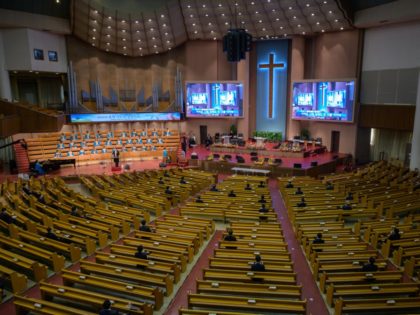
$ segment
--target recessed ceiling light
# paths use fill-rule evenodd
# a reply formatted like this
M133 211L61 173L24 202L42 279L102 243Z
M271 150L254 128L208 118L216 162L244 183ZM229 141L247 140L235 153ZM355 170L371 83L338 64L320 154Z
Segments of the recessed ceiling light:
M137 29L136 33L140 33L139 29L138 31Z
M193 32L196 34L199 32L196 30Z
M161 25L164 27L166 27L166 24Z
M255 14L259 14L259 11L255 11Z
M126 41L126 38L123 38L122 41Z
M97 21L95 20L91 21L94 23L97 23Z
M142 47L139 47L139 50L142 50Z
M279 21L280 19L281 18L276 18L276 21Z
M255 5L255 2L251 2L251 5Z
M213 40L216 40L218 38L214 37Z
M153 32L155 30L152 28L150 28L150 31Z
M341 27L340 30L344 30L344 27Z
M168 39L167 41L168 45L170 42Z
M155 37L152 37L152 40L155 40Z
M165 36L168 36L168 34L169 33L165 32Z
M319 21L315 23L318 25L321 23Z
M125 56L128 54L124 53L124 57Z
M327 4L327 1L322 2L325 4Z
M266 31L266 28L262 28L262 31Z
M311 13L311 16L315 16L315 13Z
M162 18L166 17L162 14L161 17Z
M171 50L171 47L169 47L168 50Z
M299 24L296 26L301 27L301 25Z
M321 32L325 32L324 28L323 30L322 28Z
M111 35L110 34L106 34L106 37L110 37Z
M224 12L223 14L222 12L221 16L225 16ZM208 15L209 14L206 14L206 18Z
M189 5L187 5L187 8L191 8L191 6Z
M110 16L108 16L108 19L111 20L113 18Z
M283 28L283 26L280 26L281 31Z
M220 7L222 7L222 4L220 3L217 5Z
M329 14L332 14L334 12L330 11L329 10Z
M293 9L290 5L289 8L289 10L292 10Z
M96 14L98 13L98 10L96 10L92 11Z
M158 46L156 45L152 46L155 48Z
M338 19L335 19L335 22L338 22Z
M95 40L97 38L93 37L92 36L92 40Z
M121 31L124 33L127 31L124 29Z
M152 19L147 20L150 22L152 22Z
M294 16L293 15L293 19L296 19L298 17Z
M193 14L191 14L190 17L193 18Z
M272 9L272 12L276 12L276 10L274 9Z
M207 24L210 26L213 24L210 22Z
M94 32L96 32L96 29L94 28L91 30Z
M109 50L110 49L106 49L107 53Z
M124 51L126 48L126 46L123 46Z
M259 23L262 23L264 21L260 20L259 19Z
M141 39L138 39L137 42L141 42Z
M92 43L92 46L95 46L95 43Z
M111 44L108 42L105 44L108 46Z
M303 30L302 34L305 35L305 32Z
M207 6L204 4L201 6L204 8Z
M123 20L120 22L124 23L127 21Z
M108 29L111 29L111 26L107 26Z
M138 24L140 22L137 20L136 19L135 24Z
M309 7L311 5L308 3L307 2L306 7Z

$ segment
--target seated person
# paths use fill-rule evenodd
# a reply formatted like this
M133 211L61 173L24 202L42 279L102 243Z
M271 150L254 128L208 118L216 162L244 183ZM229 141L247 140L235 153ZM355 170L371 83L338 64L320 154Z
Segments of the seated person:
M138 140L138 144L143 144L143 142L142 138L139 138Z
M69 157L73 157L74 155L72 151L70 149L67 153L68 158Z
M160 184L164 184L164 182L163 177L160 177L158 183Z
M199 197L198 195L195 201L197 203L204 203L203 199L202 201L200 194Z
M228 195L228 197L236 197L236 195L234 191L235 190L231 190Z
M167 186L165 190L165 193L169 195L171 195L173 193L170 188L170 186Z
M388 239L392 241L395 240L399 240L401 237L399 230L397 227L394 227L388 237Z
M107 133L107 137L108 139L113 138L113 133L114 132L110 131Z
M70 215L77 217L83 217L83 214L78 209L76 206L73 206L71 209Z
M183 175L180 180L180 184L186 184L187 183Z
M158 133L155 128L152 132L152 137L154 137L158 136Z
M95 140L93 144L95 146L100 146L101 144L102 143L98 140Z
M317 233L317 234L313 241L311 242L314 244L324 244L325 242L323 238L322 237L322 233Z
M264 271L266 270L264 265L263 263L260 255L256 255L255 260L255 261L251 266L251 271Z
M41 193L38 197L37 199L38 201L39 202L43 204L46 204L45 196Z
M263 181L260 181L259 186L258 184L258 188L265 188L265 185Z
M147 132L143 129L140 134L140 136L144 137L147 136Z
M106 147L103 147L101 150L102 153L107 153L107 151Z
M252 190L252 189L249 183L247 183L244 189L245 190Z
M152 144L153 143L151 138L148 138L146 142L148 144Z
M52 231L52 228L48 227L47 230L46 237L51 239L54 240L58 240L58 238L56 234Z
M133 144L137 144L138 142L137 138L133 138L132 141Z
M124 137L123 138L127 137L127 134L124 130L122 133L121 131L120 137Z
M84 149L80 149L79 151L79 155L84 155L85 153Z
M260 213L267 213L269 211L268 208L267 209L264 203L261 205L261 208L259 210Z
M306 207L306 204L305 199L306 198L302 197L300 202L298 204L297 202L297 207Z
M96 149L94 148L92 149L91 150L91 154L97 154L98 153Z
M137 137L137 133L135 129L132 130L130 135L132 136L130 137Z
M28 196L32 194L32 192L30 188L28 183L27 183L22 187L22 191L28 195Z
M343 210L352 210L352 206L349 200L346 200L345 204L341 207Z
M74 142L70 142L69 144L69 148L77 147L77 146Z
M61 158L61 152L57 150L56 151L54 155L54 158Z
M285 187L286 188L294 188L294 186L291 181L288 181L288 182Z
M326 184L326 190L334 190L334 185L330 182L328 181Z
M133 142L131 138L130 138L126 140L126 144L132 144Z
M152 146L151 149L153 151L157 151L157 147L156 146Z
M78 138L78 133L73 133L72 136L74 140L77 140Z
M353 196L352 192L348 192L347 196L346 196L345 200L350 200L350 201L354 199Z
M147 259L148 257L147 258L147 254L144 250L143 252L143 245L139 245L137 248L137 250L134 256L137 258L142 259Z
M127 148L124 146L122 146L121 151L122 152L127 152Z
M236 238L233 234L233 230L231 229L228 230L228 236L227 234L224 238L224 241L234 241L238 240Z
M64 143L61 142L57 144L57 149L64 149L65 147Z
M168 171L165 170L164 175L164 177L170 177L170 173L169 175Z
M141 222L141 226L140 226L139 230L143 232L152 232L151 228L148 225L147 227L146 220L143 219Z
M362 270L364 272L374 272L378 271L378 267L375 263L375 261L376 261L374 257L370 257L368 263L363 265Z
M266 200L264 195L261 195L260 200L259 198L258 203L264 203L262 204L266 203Z
M90 134L87 130L84 135L84 139L86 140L90 139Z
M147 151L147 149L148 151L147 146L142 146L142 151Z
M298 187L295 193L295 195L302 195L303 194L303 190L302 192L301 187Z
M136 146L132 146L131 149L134 153L135 150L136 152L137 150Z
M101 134L98 130L96 134L96 139L100 139L101 138Z
M218 192L219 191L216 186L216 184L213 184L210 189L210 191Z
M160 137L158 140L158 144L163 144L164 143L162 139Z
M168 127L164 133L165 136L170 136L171 135L171 131L170 133L169 129Z
M112 305L111 301L107 299L107 300L104 301L102 305L102 309L100 310L99 315L119 315L119 311L117 310L111 309L111 305Z
M65 141L66 139L66 137L64 133L63 132L60 136L60 141Z
M86 146L86 142L82 141L81 140L80 146L81 148L85 148Z
M118 139L117 141L117 145L123 145L123 143L121 139Z
M12 216L7 213L6 208L3 207L0 214L0 220L4 221L5 223L9 224L13 223L14 220L13 220Z
M112 141L108 139L105 143L106 146L112 146Z

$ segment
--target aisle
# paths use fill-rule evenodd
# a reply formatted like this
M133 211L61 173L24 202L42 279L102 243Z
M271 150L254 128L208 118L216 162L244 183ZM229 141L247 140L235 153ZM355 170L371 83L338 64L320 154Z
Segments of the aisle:
M303 286L302 291L302 299L307 299L307 314L317 315L318 314L329 314L329 312L313 277L305 256L295 236L292 225L288 217L288 216L284 201L280 193L276 179L270 179L269 185L273 206L278 215L278 218L282 226L285 239L288 245L289 251L291 254L291 258L294 264L294 270L297 275L297 284L301 284Z

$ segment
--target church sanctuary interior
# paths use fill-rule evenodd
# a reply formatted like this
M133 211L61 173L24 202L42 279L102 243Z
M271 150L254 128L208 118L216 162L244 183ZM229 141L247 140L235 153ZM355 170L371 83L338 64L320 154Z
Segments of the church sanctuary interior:
M0 315L354 315L420 315L420 0L0 0Z

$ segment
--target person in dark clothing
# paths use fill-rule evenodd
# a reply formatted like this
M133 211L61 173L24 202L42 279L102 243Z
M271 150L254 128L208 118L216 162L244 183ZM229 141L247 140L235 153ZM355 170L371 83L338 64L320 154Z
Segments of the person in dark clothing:
M216 184L213 184L210 190L211 191L218 192L219 191L216 186Z
M249 183L247 183L245 188L243 189L248 190L252 190L252 188L251 188Z
M234 241L238 240L236 238L233 234L233 230L231 229L228 230L228 236L227 234L224 238L224 241Z
M71 208L71 212L70 215L77 217L82 217L79 211L76 206L74 206Z
M302 195L303 194L303 190L302 192L301 187L297 187L297 189L295 193L295 195Z
M2 208L0 215L0 220L1 220L7 223L8 224L14 223L13 222L13 220L12 216L11 216L7 213L6 208Z
M30 189L28 184L26 184L22 189L24 193L26 193L28 196L32 194L32 191Z
M152 232L151 228L148 225L147 227L146 220L143 219L141 222L141 226L140 226L139 230L143 232Z
M352 205L351 207L350 201L346 201L346 202L341 208L344 210L352 210Z
M265 204L262 204L260 209L259 210L260 213L267 213L269 211L266 207Z
M317 233L317 235L312 242L314 244L324 244L325 242L325 241L322 237L322 233Z
M38 198L38 202L39 202L45 205L46 203L45 198L43 194L41 194Z
M137 247L137 251L134 256L137 258L142 259L143 259L147 260L148 258L147 252L143 251L143 247L144 246L140 245Z
M266 200L264 195L261 195L260 199L257 201L260 203L266 203Z
M306 204L305 199L306 198L302 197L300 202L298 204L297 202L297 207L306 207Z
M163 177L160 177L158 183L160 184L164 184L164 182Z
M401 237L399 230L397 227L394 227L390 234L389 233L388 239L392 241L395 240L399 240Z
M258 184L258 188L265 188L265 185L263 181L260 181L259 186Z
M103 303L102 308L99 313L99 315L119 315L119 312L120 311L111 309L111 305L112 305L111 301L107 299Z
M364 272L374 272L378 271L378 267L375 263L375 259L374 257L370 257L368 263L363 265L362 270Z
M202 200L200 195L198 196L197 197L195 201L197 203L201 203L205 202Z
M345 199L347 202L347 200L352 201L353 199L353 194L350 192L349 191Z
M228 195L228 197L236 197L236 195L234 191L232 190L231 190Z
M264 271L266 270L264 265L263 263L260 255L256 255L255 260L255 261L251 266L251 271Z
M328 181L326 184L326 190L334 190L334 185L330 182Z
M291 181L288 181L288 182L285 187L286 188L294 188L294 186Z
M57 235L53 232L51 228L47 228L47 230L46 237L53 240L58 240L58 239Z
M186 183L185 179L183 175L180 180L180 184L186 184L187 182Z
M164 177L170 177L170 175L166 170L164 173Z
M170 190L170 186L167 186L165 190L165 193L169 195L173 194L172 193L171 188Z

